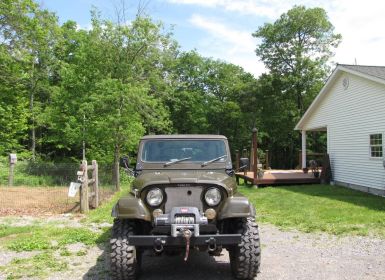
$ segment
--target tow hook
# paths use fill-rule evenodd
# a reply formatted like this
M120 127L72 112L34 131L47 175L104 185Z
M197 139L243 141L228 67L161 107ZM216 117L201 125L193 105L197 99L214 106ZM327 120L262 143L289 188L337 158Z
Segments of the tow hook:
M190 247L190 239L192 235L192 232L188 229L183 229L182 233L184 238L185 238L186 243L186 247L184 261L187 261L188 259Z
M159 254L160 253L163 251L163 247L164 241L159 238L157 238L154 243L154 251Z
M207 245L208 243L208 251L211 252L215 251L217 249L216 240L212 237L211 237L207 240L206 241Z

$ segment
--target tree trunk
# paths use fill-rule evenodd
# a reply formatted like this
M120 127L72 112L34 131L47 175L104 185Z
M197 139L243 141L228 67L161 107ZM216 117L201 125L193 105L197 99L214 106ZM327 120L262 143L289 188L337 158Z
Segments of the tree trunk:
M114 157L114 171L115 183L115 187L116 191L120 191L120 174L119 170L120 168L119 164L120 154L120 149L119 145L116 144L115 146Z

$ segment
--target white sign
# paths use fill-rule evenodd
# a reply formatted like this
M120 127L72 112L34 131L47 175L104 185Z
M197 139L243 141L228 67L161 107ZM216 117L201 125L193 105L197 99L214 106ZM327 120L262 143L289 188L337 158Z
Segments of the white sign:
M80 188L81 184L76 182L71 182L70 185L68 193L68 197L75 197L76 194Z
M17 155L13 153L9 154L9 160L11 164L16 164L17 160Z

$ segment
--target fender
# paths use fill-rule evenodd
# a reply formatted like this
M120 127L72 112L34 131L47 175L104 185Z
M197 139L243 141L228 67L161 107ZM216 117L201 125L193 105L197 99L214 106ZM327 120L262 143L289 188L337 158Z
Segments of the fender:
M141 200L132 196L127 196L120 199L119 199L115 206L113 207L111 215L116 218L131 219L136 219L148 221L151 221L151 215L149 211Z
M219 211L218 220L221 220L229 218L255 217L256 214L254 206L251 204L247 198L240 195L236 195L238 196L229 197L227 198L222 207Z

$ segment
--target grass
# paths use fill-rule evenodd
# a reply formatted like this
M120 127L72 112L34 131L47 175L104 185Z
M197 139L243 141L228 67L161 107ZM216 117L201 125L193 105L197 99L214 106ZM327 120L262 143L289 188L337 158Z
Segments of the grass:
M344 234L359 235L374 235L385 239L385 198L337 186L323 185L301 185L299 186L271 187L261 188L257 189L240 186L239 190L250 199L256 208L257 212L257 218L260 222L273 224L284 229L296 229L306 232L325 232L338 235Z
M111 216L111 212L114 205L115 205L119 198L126 194L128 194L128 190L130 185L130 182L121 186L121 191L115 193L111 199L107 202L106 202L98 208L91 211L90 212L83 221L83 222L88 223L111 223L113 222L113 218Z
M60 260L54 256L53 252L43 252L30 258L16 258L11 261L8 266L0 266L0 272L4 272L7 276L7 280L24 278L28 278L37 277L41 279L46 276L53 272L64 271L68 266L67 262Z
M66 228L59 228L55 226L46 226L36 227L26 226L24 227L10 227L7 229L8 233L16 232L15 228L22 228L24 231L20 231L16 234L8 235L8 238L3 242L3 246L10 250L18 252L26 251L47 250L55 250L65 248L66 245L80 242L86 245L94 245L102 243L106 241L106 236L101 233L97 233L86 228L74 228L70 227Z

